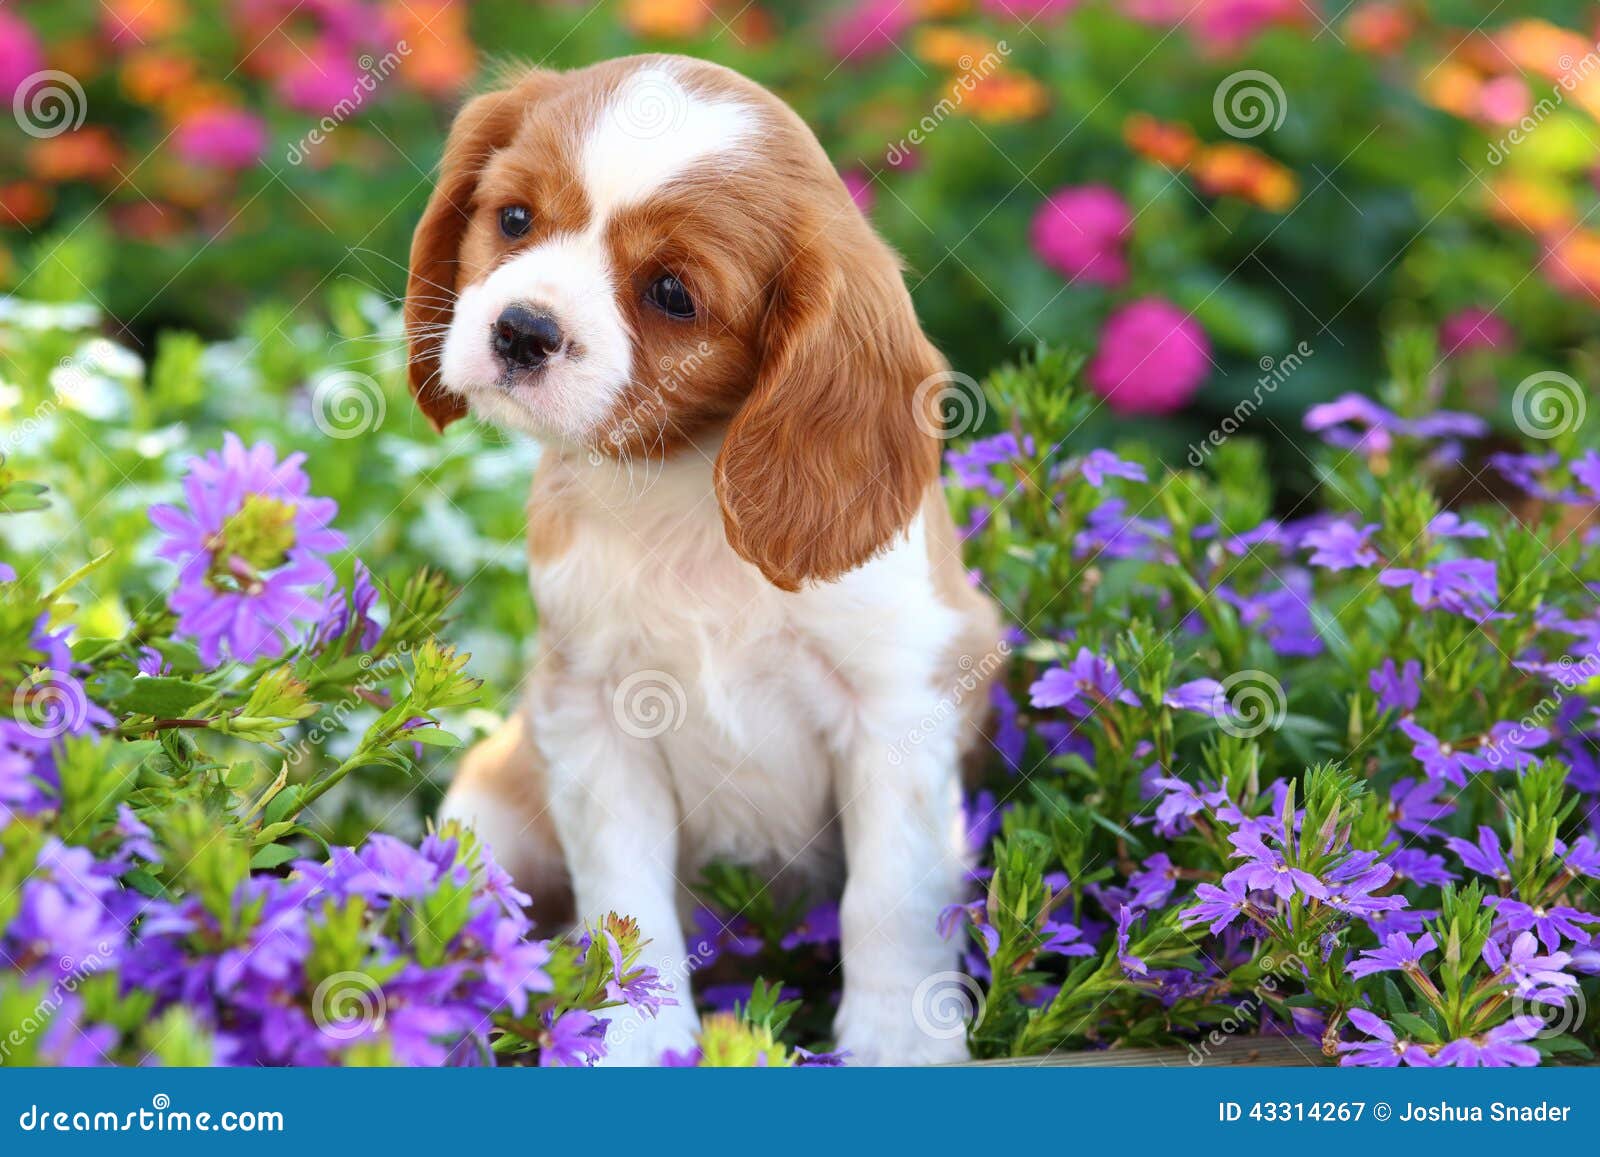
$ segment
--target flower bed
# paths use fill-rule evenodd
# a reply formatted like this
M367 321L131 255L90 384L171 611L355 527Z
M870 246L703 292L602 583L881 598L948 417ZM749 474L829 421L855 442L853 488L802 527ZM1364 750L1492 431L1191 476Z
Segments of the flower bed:
M912 1012L930 1032L967 1032L978 1058L1149 1046L1187 1047L1202 1062L1251 1032L1283 1033L1348 1064L1528 1064L1586 1056L1596 1037L1582 1011L1600 971L1594 696L1600 664L1590 520L1600 492L1600 460L1575 426L1526 453L1482 446L1485 422L1443 406L1431 335L1407 330L1391 342L1392 378L1377 401L1352 395L1311 411L1318 503L1278 503L1245 436L1214 438L1200 468L1162 472L1147 447L1080 445L1079 359L1051 352L985 383L989 434L949 450L949 479L974 573L1012 618L988 769L968 805L976 870L971 900L941 918L966 971L930 978ZM0 684L14 707L0 738L0 1059L13 1063L588 1063L603 1053L603 1008L660 1001L659 978L633 964L641 935L622 914L558 940L543 940L503 876L465 834L422 829L457 737L491 727L520 667L494 640L531 635L515 537L526 461L472 428L442 442L412 427L389 313L350 299L340 358L362 366L360 391L327 390L326 351L281 335L246 346L168 339L151 367L81 328L80 312L32 307L0 319L0 343L18 368L0 499ZM780 907L748 869L714 865L690 939L706 1031L691 1064L817 1062L836 998L838 913L825 895ZM438 500L461 504L468 598L455 605L425 524ZM370 428L345 441L330 423L334 397L365 399ZM1439 493L1492 494L1461 475L1494 475L1508 497L1443 509ZM499 547L471 537L473 525L504 528ZM311 405L277 379L312 379ZM452 640L491 644L471 659Z

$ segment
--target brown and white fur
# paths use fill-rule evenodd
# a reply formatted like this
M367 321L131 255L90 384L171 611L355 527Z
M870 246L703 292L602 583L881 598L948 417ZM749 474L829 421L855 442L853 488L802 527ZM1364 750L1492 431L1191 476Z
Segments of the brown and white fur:
M977 739L986 660L1000 645L996 610L968 584L939 480L938 395L947 367L920 329L895 258L858 211L813 135L783 102L735 73L701 61L657 56L616 60L573 72L528 71L464 107L451 130L437 187L414 236L406 309L413 392L438 428L468 412L534 436L543 446L529 504L530 583L541 614L540 652L518 711L466 758L440 814L469 823L527 890L544 924L569 901L579 919L613 910L636 917L650 941L644 956L676 987L678 1003L652 1021L617 1012L609 1031L611 1063L652 1063L665 1048L687 1048L696 1029L681 916L701 865L728 858L822 891L840 886L844 989L835 1034L856 1063L922 1063L962 1059L964 1041L922 1031L912 1001L921 983L955 967L957 947L935 931L939 910L961 898L964 861L958 764ZM531 309L560 329L532 370L495 351L495 328L511 306ZM677 278L694 302L688 319L651 303L664 274ZM502 225L529 220L521 237Z

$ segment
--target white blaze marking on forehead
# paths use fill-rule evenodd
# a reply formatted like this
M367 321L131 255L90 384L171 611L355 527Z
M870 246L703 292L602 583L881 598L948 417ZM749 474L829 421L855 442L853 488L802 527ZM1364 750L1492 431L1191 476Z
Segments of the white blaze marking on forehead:
M581 170L593 213L592 224L601 226L616 209L643 201L702 160L733 150L756 129L756 114L750 106L731 99L714 99L692 92L671 67L654 66L641 68L629 76L599 114L584 143Z

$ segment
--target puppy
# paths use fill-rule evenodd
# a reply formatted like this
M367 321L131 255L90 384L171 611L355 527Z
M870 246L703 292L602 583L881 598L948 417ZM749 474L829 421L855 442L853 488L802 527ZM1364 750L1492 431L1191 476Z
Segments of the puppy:
M438 183L413 238L406 309L412 390L436 428L470 412L538 439L542 449L529 503L529 576L541 617L539 656L512 719L466 757L441 814L468 823L536 900L541 920L568 906L582 920L613 910L636 917L677 1003L650 1020L620 1009L607 1029L611 1063L648 1063L691 1044L698 1025L687 981L695 960L680 923L698 870L714 857L739 861L819 896L841 886L843 989L835 1036L856 1063L922 1063L961 1060L965 1041L919 1028L918 987L956 966L957 948L935 931L939 910L961 899L965 854L958 764L975 741L1000 640L996 609L968 584L939 480L939 394L951 375L919 327L895 257L862 217L812 133L784 103L732 71L692 59L650 55L568 72L530 70L464 107L450 132Z

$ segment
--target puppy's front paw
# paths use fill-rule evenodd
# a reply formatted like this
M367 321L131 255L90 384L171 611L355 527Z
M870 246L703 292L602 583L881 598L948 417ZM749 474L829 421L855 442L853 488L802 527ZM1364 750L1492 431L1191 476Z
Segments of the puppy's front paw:
M692 1009L679 1006L665 1006L656 1017L649 1017L629 1008L610 1010L606 1036L606 1053L596 1067L652 1067L660 1064L662 1054L668 1050L686 1052L695 1047L699 1030L699 1021Z
M937 977L950 979L948 984L960 986L960 992L931 999L926 991L928 982L895 990L846 991L834 1026L839 1049L848 1051L847 1064L855 1066L914 1066L960 1063L970 1058L966 1040L966 1027L977 1007L978 983L962 974L942 973ZM959 998L970 994L972 1003Z

